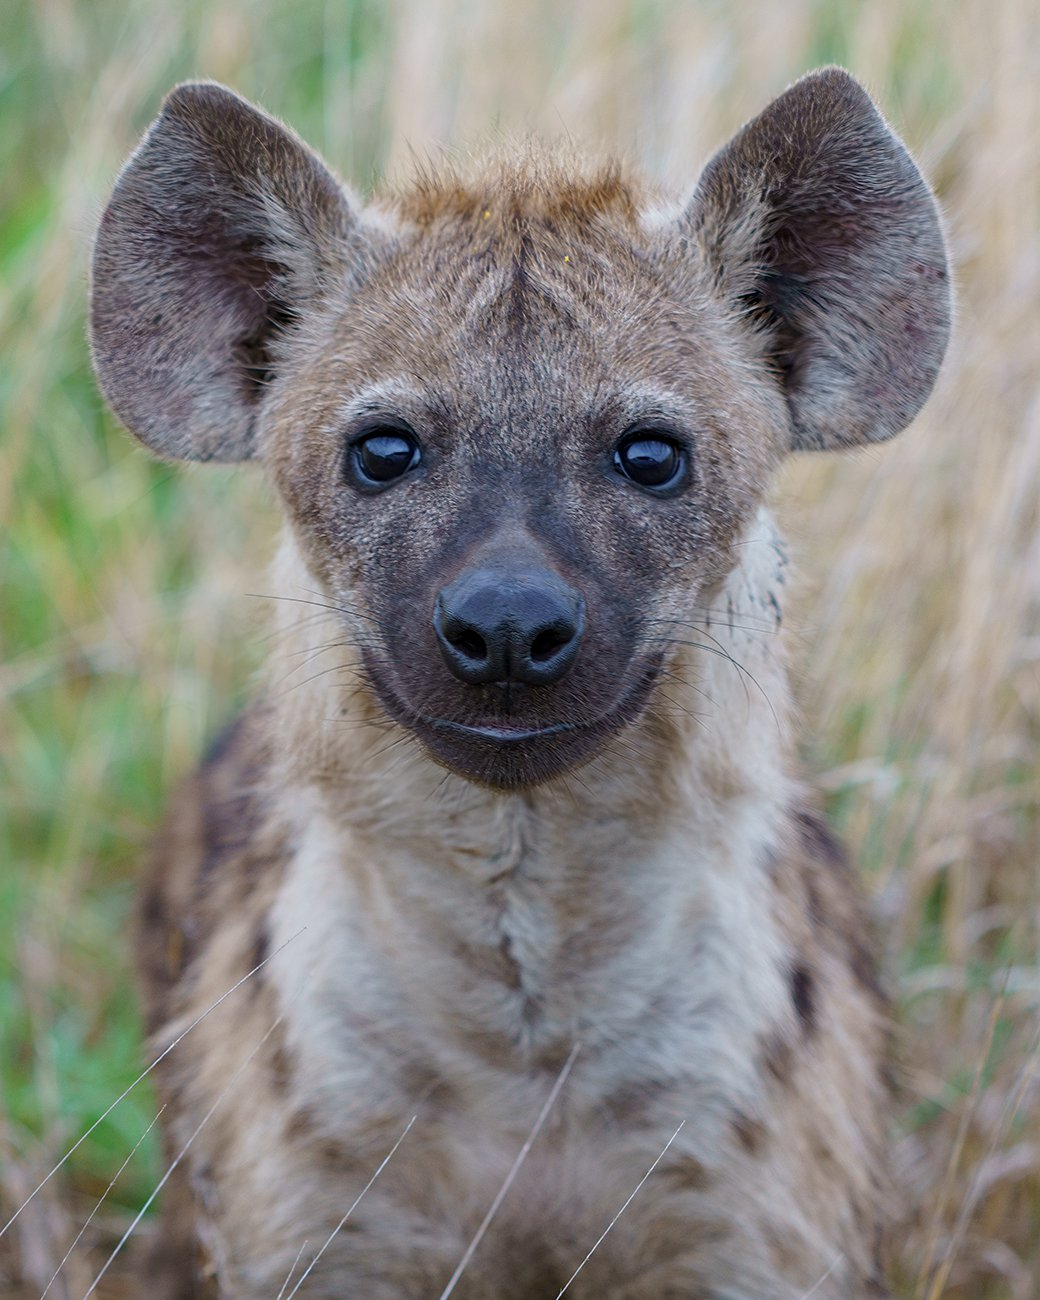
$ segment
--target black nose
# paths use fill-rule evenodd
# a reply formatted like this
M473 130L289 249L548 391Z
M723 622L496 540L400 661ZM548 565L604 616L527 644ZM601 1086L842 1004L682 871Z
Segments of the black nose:
M559 681L573 666L585 627L584 602L581 594L548 569L498 566L472 569L440 592L435 605L433 621L441 652L450 671L461 681L471 684L502 682L547 685Z

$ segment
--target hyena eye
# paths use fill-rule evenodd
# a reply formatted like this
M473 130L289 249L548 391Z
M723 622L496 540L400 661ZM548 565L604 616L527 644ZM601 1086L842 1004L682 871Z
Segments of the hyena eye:
M682 444L653 428L630 431L615 448L613 459L614 469L640 487L658 491L676 486L685 474L687 454Z
M370 428L350 443L347 458L347 472L357 486L371 488L388 484L400 478L420 463L421 449L418 439L410 429L395 424Z

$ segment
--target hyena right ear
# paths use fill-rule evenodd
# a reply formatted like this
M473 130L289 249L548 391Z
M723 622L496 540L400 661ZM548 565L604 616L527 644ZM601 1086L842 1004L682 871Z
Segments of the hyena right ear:
M680 229L698 249L718 291L753 329L787 400L792 448L829 449L890 438L908 424L931 391L946 347L951 311L946 252L935 200L909 154L878 113L865 91L846 71L832 67L804 76L741 130L707 165Z
M99 227L93 256L91 326L94 362L104 393L121 419L150 449L168 458L232 461L254 455L254 426L265 382L275 369L279 334L345 275L357 253L357 220L349 197L317 156L286 128L227 89L212 83L189 83L176 88L120 176Z

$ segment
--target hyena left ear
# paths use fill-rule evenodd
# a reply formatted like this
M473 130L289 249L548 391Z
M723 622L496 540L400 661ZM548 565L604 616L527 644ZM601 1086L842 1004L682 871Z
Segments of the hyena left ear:
M267 380L278 371L280 344L292 324L317 308L363 257L364 242L350 197L319 159L293 132L227 89L214 83L189 83L175 88L119 179L99 226L93 256L91 330L95 368L107 398L127 427L156 453L169 458L234 461L256 455L256 427Z
M789 404L792 448L833 448L890 438L909 423L930 393L945 351L950 324L950 295L945 248L935 200L910 156L880 116L864 89L844 70L829 67L802 78L747 125L708 164L683 219L683 234L698 246L717 290L759 331L768 360L780 378Z

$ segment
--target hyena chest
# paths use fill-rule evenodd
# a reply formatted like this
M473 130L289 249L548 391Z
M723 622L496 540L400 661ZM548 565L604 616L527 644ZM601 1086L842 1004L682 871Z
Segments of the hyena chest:
M674 909L640 908L638 932L675 959L647 964L643 944L616 942L584 947L584 961L574 959L575 943L553 943L537 890L511 888L479 910L465 899L445 914L423 907L421 927L381 901L395 862L386 856L362 907L358 888L332 864L342 860L342 847L313 820L268 917L271 945L278 953L267 974L285 1018L285 1057L293 1066L274 1124L285 1136L277 1169L250 1189L252 1222L260 1195L283 1226L253 1289L286 1272L306 1240L309 1252L331 1239L307 1283L308 1294L336 1296L438 1296L554 1297L569 1283L568 1296L660 1296L679 1278L677 1295L697 1296L716 1242L739 1222L724 1201L734 1117L762 1109L752 1044L768 1015L775 975L759 944L744 954L735 976L693 926L672 934Z
M417 1107L414 1118L399 1113L397 1134L385 1113L373 1133L309 1145L296 1187L306 1183L309 1195L297 1202L296 1222L279 1245L276 1265L262 1279L267 1286L286 1270L305 1240L304 1261L329 1242L308 1281L308 1294L333 1296L440 1297L554 1298L564 1290L576 1297L663 1295L665 1278L684 1278L683 1295L697 1295L697 1249L708 1235L726 1232L724 1211L710 1211L710 1175L675 1122L631 1097L626 1113L577 1113L552 1090L512 1084L489 1089L483 1103L459 1109L433 1094Z

